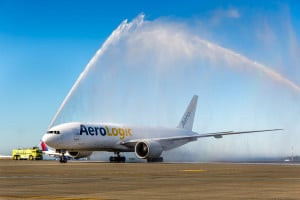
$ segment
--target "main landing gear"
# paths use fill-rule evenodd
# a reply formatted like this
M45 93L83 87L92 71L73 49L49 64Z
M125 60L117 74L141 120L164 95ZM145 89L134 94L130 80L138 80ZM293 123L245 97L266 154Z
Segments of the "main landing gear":
M114 152L114 156L110 156L109 160L111 161L109 162L118 163L124 163L126 159L126 157L122 156L120 156L120 152Z
M148 157L147 162L163 162L163 157L158 157L160 158L149 158Z

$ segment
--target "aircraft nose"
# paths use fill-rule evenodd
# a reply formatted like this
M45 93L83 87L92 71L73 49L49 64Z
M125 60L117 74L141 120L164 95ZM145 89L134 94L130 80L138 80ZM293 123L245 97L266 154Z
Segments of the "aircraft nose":
M47 145L51 147L56 147L54 146L58 145L59 141L59 137L57 135L51 134L45 134L42 139L42 141L46 143Z
M49 141L51 141L50 136L49 134L44 134L43 138L42 139L43 142L45 142L46 144L49 145ZM51 143L51 142L50 143Z

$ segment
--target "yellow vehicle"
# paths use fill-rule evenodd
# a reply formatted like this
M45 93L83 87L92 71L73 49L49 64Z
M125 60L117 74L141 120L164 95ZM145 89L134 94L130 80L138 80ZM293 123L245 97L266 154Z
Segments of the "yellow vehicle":
M33 148L29 148L25 149L26 148L18 149L14 149L12 152L12 156L13 160L41 160L43 159L43 155L42 150L41 150L37 147L31 147Z

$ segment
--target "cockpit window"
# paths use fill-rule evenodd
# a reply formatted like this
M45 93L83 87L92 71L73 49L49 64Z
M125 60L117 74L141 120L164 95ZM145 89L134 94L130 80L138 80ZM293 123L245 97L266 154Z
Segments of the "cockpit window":
M60 134L60 131L47 131L47 134Z

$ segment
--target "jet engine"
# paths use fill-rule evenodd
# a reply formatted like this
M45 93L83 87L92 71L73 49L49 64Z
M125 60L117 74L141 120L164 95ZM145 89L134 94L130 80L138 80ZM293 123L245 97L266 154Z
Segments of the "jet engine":
M148 159L159 158L163 150L162 146L158 142L154 141L141 141L137 143L136 142L135 148L135 152L138 158L144 159Z
M92 153L92 151L70 151L68 152L70 155L71 156L75 159L78 159L87 157L91 155Z

